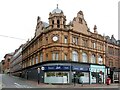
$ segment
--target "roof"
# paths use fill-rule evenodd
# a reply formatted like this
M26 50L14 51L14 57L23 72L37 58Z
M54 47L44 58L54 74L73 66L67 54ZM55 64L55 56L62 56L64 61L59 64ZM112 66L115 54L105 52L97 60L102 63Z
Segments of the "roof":
M57 13L59 13L64 12L62 10L58 8L58 4L57 3L57 8L52 11L52 14Z
M4 58L6 58L7 55L11 56L15 53L13 52L5 54Z
M48 27L50 25L48 23L44 22L43 23L44 27Z

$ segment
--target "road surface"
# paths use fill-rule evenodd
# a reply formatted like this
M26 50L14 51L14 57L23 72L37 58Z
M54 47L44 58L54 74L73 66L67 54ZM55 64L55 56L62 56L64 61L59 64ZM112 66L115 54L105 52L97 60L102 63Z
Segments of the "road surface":
M86 84L82 86L79 84L74 85L76 86L72 85L60 85L40 84L38 85L36 81L32 81L17 77L9 75L4 74L0 74L0 88L3 90L67 90L65 89L70 90L81 90L79 89L84 90L120 90L119 86L117 84L105 85L104 84L102 85L94 84L96 85L88 85Z

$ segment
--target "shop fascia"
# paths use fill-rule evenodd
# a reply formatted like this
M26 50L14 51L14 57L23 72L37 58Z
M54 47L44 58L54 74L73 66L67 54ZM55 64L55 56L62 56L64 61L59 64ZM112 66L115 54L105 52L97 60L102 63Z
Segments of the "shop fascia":
M51 65L49 66L44 66L42 67L44 71L58 71L56 70L61 71L65 71L63 70L67 71L71 71L69 70L74 71L89 71L89 67L87 66L82 66L78 65L80 66L76 66L62 65Z

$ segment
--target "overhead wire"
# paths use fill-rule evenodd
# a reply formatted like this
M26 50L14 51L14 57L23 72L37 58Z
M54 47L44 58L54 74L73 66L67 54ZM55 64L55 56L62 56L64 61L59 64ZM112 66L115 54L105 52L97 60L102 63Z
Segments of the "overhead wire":
M12 38L14 39L23 40L27 40L25 39L14 37L9 36L5 35L0 35L0 37Z

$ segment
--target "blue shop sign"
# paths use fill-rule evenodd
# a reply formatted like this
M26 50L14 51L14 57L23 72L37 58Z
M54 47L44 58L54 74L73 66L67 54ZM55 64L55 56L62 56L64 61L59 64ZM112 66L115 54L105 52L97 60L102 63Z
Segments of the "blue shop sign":
M89 71L89 67L79 66L72 66L72 70L79 71Z
M50 70L64 70L67 71L65 70L69 71L70 70L70 66L57 65L52 65L54 66L44 66L44 70L47 70L45 71Z

